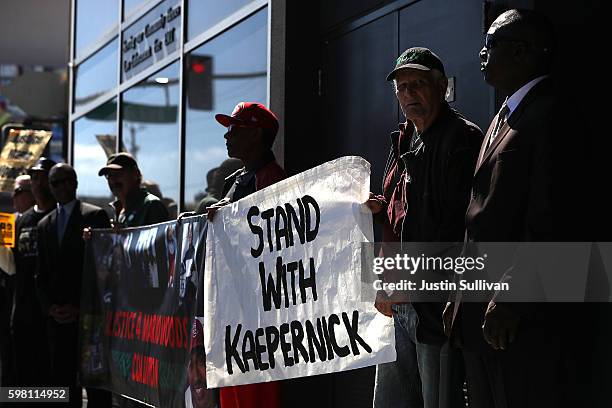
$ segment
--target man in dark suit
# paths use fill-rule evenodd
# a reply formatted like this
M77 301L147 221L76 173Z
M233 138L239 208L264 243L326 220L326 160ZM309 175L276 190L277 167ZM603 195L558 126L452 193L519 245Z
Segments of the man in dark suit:
M562 181L561 167L556 165L562 158L563 136L568 133L568 124L554 96L549 74L553 59L554 33L551 24L541 16L529 11L510 10L499 16L487 32L484 48L480 51L481 69L486 81L507 97L490 125L481 148L472 185L472 195L466 216L467 242L512 242L557 241L559 236L557 231L560 199L555 194ZM448 305L445 314L445 323L450 323L456 314L453 336L461 341L465 361L470 406L477 408L538 408L559 406L560 365L561 361L560 324L555 316L559 311L546 304L504 302L500 296L492 293L488 304L463 302L457 311L456 305ZM508 267L501 279L516 287L529 288L533 278L508 249Z
M57 208L42 219L38 224L38 264L36 280L39 298L44 312L48 317L47 323L51 364L51 376L55 386L70 386L70 406L81 407L81 390L77 383L78 359L79 352L78 341L78 328L81 281L83 272L84 244L82 233L84 227L99 228L110 228L110 222L106 213L101 208L76 200L77 177L73 167L62 163L54 166L49 173L49 183L53 194L57 201ZM88 389L88 406L111 406L110 393Z

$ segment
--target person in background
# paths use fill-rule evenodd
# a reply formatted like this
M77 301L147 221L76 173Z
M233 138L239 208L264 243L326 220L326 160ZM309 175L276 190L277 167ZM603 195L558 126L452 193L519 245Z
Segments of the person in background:
M114 228L145 226L164 222L170 220L168 210L160 198L152 194L142 187L143 177L136 161L129 153L122 152L109 156L106 165L97 174L106 178L110 191L118 199L110 205L115 209ZM123 408L134 407L145 407L145 405L118 395L113 395L114 404ZM85 227L83 234L83 239L89 239L91 230Z
M38 222L55 208L56 202L50 188L48 176L50 169L57 163L42 156L33 167L28 169L31 193L35 200L34 206L23 213L16 222L16 242L14 253L16 272L11 324L16 372L16 384L20 386L43 386L49 384L49 356L47 342L46 318L37 295L35 280L38 252ZM21 178L21 184L19 188L26 186L25 178ZM31 335L36 332L36 336Z
M115 210L116 222L118 226L127 227L143 226L168 221L169 217L168 211L160 198L152 194L142 187L142 175L135 159L128 153L122 152L110 156L106 164L97 175L106 177L110 191L118 199L111 204Z
M83 227L96 228L110 228L110 221L105 211L99 207L78 200L76 196L78 183L76 173L70 165L61 163L51 167L48 178L51 191L57 202L56 208L38 222L38 263L36 279L39 300L47 319L48 342L51 365L50 385L70 388L70 399L69 406L81 407L81 389L77 382L79 347L78 337L79 329L79 309L81 294L81 283L83 272L85 243L82 236ZM111 403L111 396L109 392L88 388L88 407L108 407Z
M0 386L12 385L16 379L15 356L12 342L11 323L11 317L13 309L14 295L14 276L16 272L15 253L11 248L5 247L0 247ZM18 176L15 180L12 196L12 201L15 212L15 227L23 214L35 205L36 202L31 190L31 179L29 174ZM14 235L18 240L18 233Z
M17 214L17 218L22 214L32 207L35 203L35 199L32 193L31 186L31 178L29 174L27 174L18 176L15 180L14 189L12 194L12 198L13 206Z

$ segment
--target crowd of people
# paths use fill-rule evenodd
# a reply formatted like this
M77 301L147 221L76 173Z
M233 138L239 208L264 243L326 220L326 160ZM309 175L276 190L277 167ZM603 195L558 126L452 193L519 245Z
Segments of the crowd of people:
M551 69L556 43L551 23L541 16L529 11L511 10L500 15L488 30L480 56L485 81L507 96L485 133L444 100L448 83L442 59L426 47L412 47L401 53L387 79L392 82L405 121L390 135L391 146L382 183L382 195L372 194L366 204L382 227L383 242L513 242L559 240L556 210L551 207L563 173L557 167L558 148L553 141L561 125L568 127L552 89ZM45 385L70 386L71 406L81 406L77 356L80 285L83 268L83 247L90 228L144 226L169 220L168 210L159 198L142 187L142 175L135 159L128 153L116 153L98 173L105 178L115 200L111 219L103 209L77 200L77 174L71 166L42 158L15 182L13 201L17 214L14 276L3 275L1 326L2 385L39 386ZM400 293L378 292L375 305L379 312L394 319L397 360L377 367L373 403L374 408L464 407L466 388L471 408L539 408L564 406L562 333L544 304L513 304L491 297L489 304L464 302L459 293L447 302L412 302ZM206 192L199 204L197 213L207 213L210 220L219 208L287 177L277 162L271 149L279 126L275 114L259 103L240 102L231 115L218 114L215 119L227 129L225 136L229 158L240 160L240 169L232 162L222 165L231 168L223 186L209 174L209 183L222 200ZM222 388L206 406L235 407L280 407L281 384L273 382ZM188 375L201 390L203 349L199 344ZM89 407L110 406L113 397L106 391L87 389ZM192 391L192 403L204 402L198 392ZM134 402L118 402L126 407Z

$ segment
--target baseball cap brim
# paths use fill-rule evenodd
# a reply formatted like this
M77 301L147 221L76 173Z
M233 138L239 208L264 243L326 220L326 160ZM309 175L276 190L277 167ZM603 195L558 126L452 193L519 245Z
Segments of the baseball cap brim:
M34 167L27 169L26 173L29 175L31 175L31 173L38 172L48 172L48 170L41 167Z
M122 166L117 164L111 164L102 168L98 173L99 176L102 176L106 174L111 170L120 170L124 168L126 168Z
M395 68L394 70L389 73L386 79L388 81L390 81L394 79L397 72L404 69L415 69L425 71L429 71L432 69L430 68L420 64L406 64Z
M216 114L215 117L218 123L225 127L228 127L233 124L239 124L243 125L245 124L243 120L228 115L222 114Z

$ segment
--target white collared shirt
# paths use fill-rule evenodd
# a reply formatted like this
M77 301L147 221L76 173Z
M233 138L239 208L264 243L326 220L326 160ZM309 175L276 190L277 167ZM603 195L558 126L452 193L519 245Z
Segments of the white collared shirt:
M508 107L509 111L506 117L510 117L511 115L518 106L527 93L538 83L549 76L547 75L543 75L532 80L524 85L508 98L506 99L506 103Z

